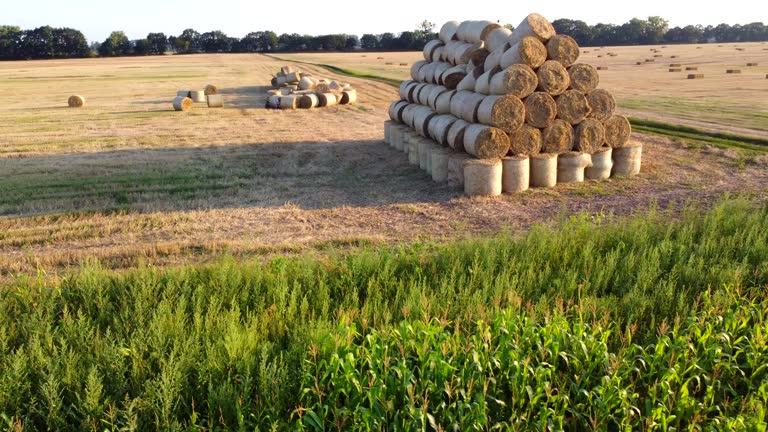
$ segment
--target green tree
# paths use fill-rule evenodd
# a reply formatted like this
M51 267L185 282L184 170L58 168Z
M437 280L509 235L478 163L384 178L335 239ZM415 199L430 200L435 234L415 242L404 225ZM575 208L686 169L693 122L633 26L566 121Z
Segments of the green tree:
M584 46L590 45L594 36L593 28L588 25L583 21L566 19L559 19L552 22L552 24L558 34L564 34L573 37L579 45Z
M191 28L189 29L185 29L182 34L176 37L174 47L177 53L187 54L191 53L200 52L200 33Z
M361 39L361 45L362 49L367 50L374 50L379 48L379 39L376 35L370 34L364 34Z
M645 44L657 44L661 42L668 29L668 21L659 16L649 16L645 26L645 31L642 36L640 43Z
M200 46L203 51L209 53L214 53L227 52L231 50L231 44L227 35L219 30L207 32L200 35Z
M0 26L0 59L5 60L9 60L16 59L19 54L18 51L21 44L21 39L24 34L19 27L15 26Z
M348 35L346 36L345 47L343 47L347 50L354 50L360 43L360 42L359 38L355 35Z
M131 54L131 43L123 31L113 31L110 35L101 45L99 49L99 55L106 57L122 56Z
M168 39L165 34L161 32L162 33L149 33L146 38L148 42L148 53L151 55L161 55L165 53L168 48L169 43Z

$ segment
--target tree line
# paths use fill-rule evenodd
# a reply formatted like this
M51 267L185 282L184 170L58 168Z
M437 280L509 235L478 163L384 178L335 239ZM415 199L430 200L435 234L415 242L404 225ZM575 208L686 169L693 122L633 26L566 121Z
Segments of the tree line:
M123 31L114 31L103 41L89 44L81 32L75 29L45 26L30 30L22 30L16 26L0 26L0 60L74 58L97 56L107 57L124 56L160 55L169 52L180 54L207 53L250 53L316 51L350 51L359 49L369 51L398 51L421 50L426 42L436 37L434 24L424 20L415 30L398 33L366 34L359 38L355 35L337 34L314 36L294 33L278 35L271 31L250 32L242 38L231 37L219 30L201 33L193 29L187 29L177 36L168 36L163 33L149 33L144 39L130 40ZM582 46L591 46L726 42L768 41L768 26L760 22L745 24L708 26L694 25L670 28L667 21L657 16L652 16L645 20L634 18L622 25L604 24L589 25L579 20L559 19L552 22L558 33L570 35Z

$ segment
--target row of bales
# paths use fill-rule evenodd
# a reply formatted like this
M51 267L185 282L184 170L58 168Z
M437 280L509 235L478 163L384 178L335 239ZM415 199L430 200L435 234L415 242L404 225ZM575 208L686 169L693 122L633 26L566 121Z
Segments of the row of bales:
M518 192L533 187L552 187L559 183L606 179L612 175L629 176L639 173L642 148L630 141L631 126L626 118L615 113L616 103L611 93L599 87L599 72L591 65L577 62L580 52L578 44L571 37L557 34L549 21L537 14L530 14L513 32L489 21L449 21L441 27L439 38L426 44L423 52L424 60L414 63L411 69L411 80L401 82L398 99L389 106L390 120L385 123L385 138L391 145L408 153L410 161L431 173L435 181L446 181L463 186L468 195L498 195L502 192Z
M224 96L218 93L218 89L214 84L209 84L202 90L178 90L175 98L172 103L174 110L179 111L189 111L193 109L196 103L207 103L208 108L223 108L224 104Z
M357 100L357 91L349 84L323 78L315 78L312 74L296 69L291 66L283 66L271 80L273 89L268 91L269 95L266 104L266 108L281 109L294 109L298 108L305 109L338 105L354 104Z

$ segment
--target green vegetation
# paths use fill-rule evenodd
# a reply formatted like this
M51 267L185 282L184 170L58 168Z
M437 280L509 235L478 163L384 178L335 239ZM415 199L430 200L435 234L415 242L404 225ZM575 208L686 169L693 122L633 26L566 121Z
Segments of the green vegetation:
M630 218L582 215L568 218L553 227L537 227L520 239L506 235L439 246L420 244L324 257L276 258L267 263L224 260L212 265L161 270L149 266L115 274L92 263L62 279L6 275L0 294L0 420L7 429L95 430L348 429L373 429L399 424L406 428L450 427L488 429L493 423L532 428L610 429L615 428L662 430L686 428L761 429L768 401L766 295L768 276L768 207L742 199L727 199L705 213L694 207L649 212Z
M661 122L630 117L629 121L633 125L633 130L642 133L649 133L685 139L712 144L719 147L732 147L761 152L768 152L768 139L761 138L728 133L710 132L687 126L672 124Z
M657 112L686 121L706 122L715 125L723 125L736 126L757 131L768 129L768 112L762 111L757 107L748 104L743 101L725 100L718 98L699 99L675 97L667 97L654 95L653 97L622 97L616 102L623 108L633 109L648 112Z

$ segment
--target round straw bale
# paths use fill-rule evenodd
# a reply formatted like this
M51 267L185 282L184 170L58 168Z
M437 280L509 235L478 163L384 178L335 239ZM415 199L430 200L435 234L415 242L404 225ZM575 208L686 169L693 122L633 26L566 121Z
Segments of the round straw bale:
M525 191L529 188L530 180L530 161L528 156L513 156L502 158L502 192L507 193L513 193Z
M85 103L85 98L79 95L73 95L68 98L68 106L70 107L77 108L84 107L86 102Z
M399 95L401 100L405 100L405 101L409 100L409 95L410 89L411 87L420 84L417 82L412 80L408 80L402 82L399 88Z
M399 123L403 122L401 117L402 111L408 104L407 102L400 100L394 102L389 106L388 110L388 114L391 120ZM319 105L319 98L318 103Z
M565 35L555 35L549 39L546 45L547 51L547 59L557 61L567 68L574 64L578 58L580 53L580 49L576 41L572 37Z
M451 102L453 98L457 92L456 90L450 90L440 94L435 101L434 107L436 112L440 114L447 114L451 113Z
M278 109L280 106L280 95L271 95L267 98L266 107L269 108Z
M278 77L273 77L270 82L272 87L278 87L281 85L279 84L278 83Z
M585 173L586 180L601 180L609 178L613 164L612 159L612 149L609 147L603 147L592 153L592 165L586 168Z
M422 67L426 66L428 64L427 62L422 60L423 61L418 61L414 63L411 67L410 71L410 75L412 79L418 81L419 74Z
M473 67L477 65L483 65L486 59L490 53L487 49L481 48L474 51L468 63L469 65L473 65Z
M561 94L568 89L570 82L570 78L567 70L558 61L550 60L543 63L537 72L539 83L538 90L546 92L553 96Z
M193 109L194 103L191 98L179 96L173 100L173 106L174 110L179 111L189 111Z
M433 51L432 56L435 61L445 61L444 58L444 54L445 46L439 46ZM402 63L399 65L403 66L407 66L407 63Z
M465 161L472 159L472 157L463 152L459 153L455 152L449 156L448 165L448 171L447 182L449 186L456 187L463 187L464 183L464 168L463 166Z
M455 116L448 114L441 115L438 115L432 118L429 124L429 136L433 138L437 143L444 146L448 146L448 133L452 125L458 120Z
M614 149L624 147L629 141L631 130L631 126L627 118L621 115L612 115L609 119L603 122L605 129L605 142Z
M574 132L573 128L567 121L556 119L551 126L543 129L542 136L542 152L547 153L564 153L569 151L573 148Z
M476 79L475 87L474 91L479 94L484 95L490 95L490 81L493 75L499 71L498 67L494 69L486 71Z
M434 69L436 65L435 63L428 63L422 67L419 71L418 74L418 78L417 80L422 83L427 83L431 81L428 81L427 77L430 73L434 76Z
M299 83L298 87L302 90L311 90L315 88L316 84L314 80L310 77L303 76Z
M612 176L630 177L639 174L641 168L642 146L634 143L624 147L613 149L612 159L613 163L612 172Z
M457 29L456 34L456 39L460 40L461 41L467 42L467 38L468 28L472 25L473 21L465 20L460 23Z
M476 84L477 78L481 76L484 72L482 66L477 66L463 78L456 88L458 90L463 90L474 91Z
M444 62L435 62L435 66L433 70L433 73L429 82L442 85L443 83L441 78L445 72L454 67L450 63Z
M318 98L318 107L324 107L336 105L338 102L336 95L332 93L317 93L316 95Z
M469 62L475 54L475 51L482 49L484 43L480 42L474 43L465 43L459 46L455 50L455 54L453 60L454 64L465 64Z
M604 121L608 120L613 114L616 107L616 103L614 98L608 91L601 89L597 89L587 94L587 100L591 109L591 111L588 117L598 119L596 120Z
M194 102L199 103L197 102L202 103L206 102L205 94L204 91L190 91L190 96L189 96L193 101Z
M298 101L298 97L293 95L288 95L290 96L281 96L280 99L280 109L286 110L289 109L296 109L297 107Z
M267 91L268 96L269 95L279 95L281 94L279 89L271 89Z
M217 94L211 94L213 95L208 95L206 96L208 108L223 108L224 104L224 102L223 95Z
M574 145L573 149L580 152L593 153L602 147L605 142L605 127L598 119L588 118L579 123L574 130Z
M461 66L455 66L443 72L442 79L443 85L449 89L456 89L459 83L464 79L467 74L466 69Z
M499 94L485 97L478 108L478 112L477 116L480 123L496 127L502 130L507 134L511 134L519 129L525 121L525 108L523 102L517 97L510 95L500 96Z
M506 133L500 129L490 126L479 124L471 124L464 130L464 148L466 152L478 158L483 159L499 158L506 155L510 146L510 140Z
M471 159L464 161L463 167L464 171L464 191L467 196L497 196L501 194L502 190L502 174L503 168L501 160L497 159Z
M553 97L544 92L534 92L524 100L525 112L525 122L530 125L537 128L545 128L553 124L557 115L557 104Z
M469 122L477 122L477 110L484 97L483 95L468 91L460 91L455 94L451 100L451 114L459 118L461 118Z
M442 42L446 44L453 40L456 33L460 24L458 21L448 21L442 26L439 32L439 37Z
M442 148L434 148L431 152L431 162L430 167L433 181L438 182L443 182L447 180L448 174L448 166L449 158L453 153L450 149Z
M510 148L509 153L513 155L526 156L537 154L541 151L542 141L542 137L541 130L529 125L525 124L509 136L510 140Z
M599 75L596 69L591 65L583 63L578 63L568 67L568 72L570 80L570 88L586 94L591 92L596 89L599 83Z
M438 97L445 92L450 91L444 86L438 85L432 87L427 96L427 105L434 110L436 110L436 102Z
M466 129L471 123L465 121L461 119L457 119L450 127L446 138L448 146L457 151L461 152L465 152L464 141L464 133Z
M429 124L433 117L437 116L437 113L436 113L427 107L423 106L414 110L413 122L414 129L423 137L429 137Z
M457 51L466 43L458 40L453 40L448 42L447 42L444 48L443 53L443 61L450 62L448 63L456 64L455 57L456 59Z
M210 84L209 84L205 86L204 91L205 95L214 95L218 93L218 89L217 86Z
M530 187L554 187L557 182L557 161L558 157L557 153L542 153L530 156Z
M489 52L493 52L507 44L512 31L507 28L501 27L497 27L490 31L487 36L485 40L485 47Z
M283 96L287 96L293 93L293 90L287 87L282 87L281 89L280 87L279 95Z
M306 95L302 95L299 99L298 103L298 107L304 109L316 108L319 104L319 100L316 94L307 94Z
M509 67L496 74L494 74L490 82L490 93L494 95L512 95L522 99L528 96L535 91L538 84L538 79L536 73L529 66L518 64Z
M566 152L558 156L557 179L557 183L565 183L584 182L585 168L591 165L591 155L586 153L576 152Z
M495 30L502 28L499 24L488 21L475 21L468 27L467 37L470 42L486 42L491 33Z
M280 87L288 83L288 81L286 77L284 76L278 76L276 78L274 87Z
M490 70L498 66L500 66L502 58L504 54L509 48L509 44L503 44L498 48L490 53L486 58L482 68L485 70Z
M546 42L557 33L551 23L542 16L535 13L529 15L514 29L509 38L510 45L513 45L523 39L524 37L533 36L544 42Z
M282 76L286 76L291 73L295 72L297 70L292 66L284 66L282 67L280 73L281 71Z
M547 48L540 40L534 37L525 37L519 42L509 48L503 55L500 62L501 68L506 68L514 64L525 64L535 69L542 65L547 59Z
M585 119L591 110L585 95L581 92L576 90L566 90L564 93L556 97L557 109L557 117L566 121L573 125L577 125Z
M424 87L428 85L427 84L419 83L414 86L411 86L408 90L408 96L407 101L411 103L418 103L418 98L419 94Z
M433 55L435 50L439 47L443 47L444 43L438 39L430 41L426 43L423 49L423 56L427 62L431 62L437 60Z
M412 128L414 123L413 118L415 111L420 105L414 104L409 104L402 112L403 123L408 126Z
M423 137L417 141L419 164L419 168L428 172L429 172L429 165L431 162L431 140L430 140Z
M406 148L408 149L408 155L409 163L416 166L420 165L419 149L419 145L422 139L419 135L412 130L405 131Z
M315 89L314 89L317 94L324 93L331 93L330 85L326 82L325 82L320 81L316 83ZM413 88L411 87L409 86L409 88Z
M421 105L428 106L428 98L433 90L439 86L431 84L425 84L419 89L417 91L415 98L415 102Z
M286 77L288 83L298 83L301 79L301 73L297 71L296 72L292 72L287 74Z

